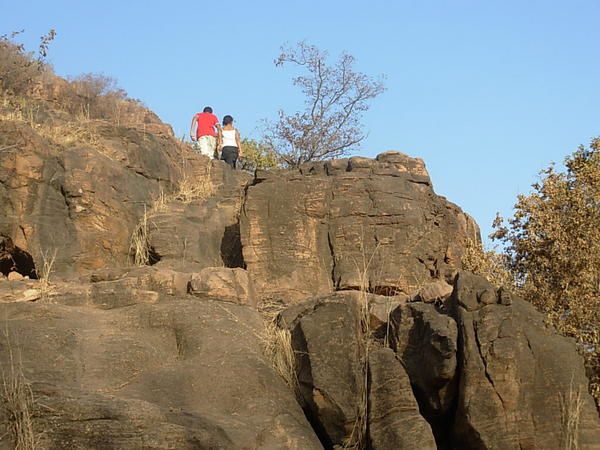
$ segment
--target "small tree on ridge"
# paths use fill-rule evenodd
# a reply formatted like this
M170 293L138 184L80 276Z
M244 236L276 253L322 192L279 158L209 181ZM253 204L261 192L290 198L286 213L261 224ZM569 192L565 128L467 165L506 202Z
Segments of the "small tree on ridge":
M355 58L344 52L334 66L327 63L327 53L305 42L301 42L292 48L282 47L280 56L275 60L275 66L294 65L301 69L304 73L293 78L293 84L299 86L306 99L304 111L289 114L280 109L277 121L268 123L265 138L269 145L275 149L283 164L292 167L296 167L304 162L338 157L347 154L357 146L366 136L362 130L361 120L362 114L369 108L368 101L378 96L385 90L382 80L377 80L353 69Z

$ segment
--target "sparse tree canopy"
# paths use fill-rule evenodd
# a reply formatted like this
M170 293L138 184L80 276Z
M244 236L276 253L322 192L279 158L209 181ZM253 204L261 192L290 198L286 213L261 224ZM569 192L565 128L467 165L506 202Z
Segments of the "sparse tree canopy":
M355 58L344 52L335 65L328 65L327 53L305 42L301 42L292 48L282 48L281 53L275 61L276 66L291 65L300 69L303 73L293 78L294 85L299 86L305 96L305 110L291 114L280 110L278 120L267 125L266 141L276 150L284 165L294 167L308 161L339 157L349 152L366 137L361 125L362 113L368 109L368 102L384 91L384 83L353 69Z

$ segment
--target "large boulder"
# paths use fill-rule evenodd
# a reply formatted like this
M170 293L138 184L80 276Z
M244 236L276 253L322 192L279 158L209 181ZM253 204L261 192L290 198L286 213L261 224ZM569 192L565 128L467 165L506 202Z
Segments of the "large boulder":
M414 397L409 378L403 366L391 349L387 348L374 348L369 354L369 384L368 433L370 446L373 450L404 449L436 450L437 446L430 426L420 413L418 405Z
M448 315L439 313L433 305L422 303L408 303L398 307L391 313L390 317L394 333L391 343L407 372L421 406L421 410L430 421L436 423L440 420L447 420L447 414L451 412L455 400L458 380L457 363L458 331L456 323L453 318Z
M318 449L321 445L289 389L262 355L263 321L257 312L248 307L217 301L173 297L153 303L112 302L112 307L94 302L79 306L64 306L56 296L51 303L2 303L0 314L6 321L0 339L0 364L4 377L13 377L23 386L31 386L33 399L29 406L34 430L41 448L64 449L110 448L121 449L213 448L218 449L246 448L267 449L281 448ZM11 434L5 434L10 423L7 416L0 418L1 448L9 447ZM2 407L0 415L9 411Z
M365 288L375 293L412 293L425 282L438 277L451 277L459 266L465 241L479 239L477 225L456 206L435 194L422 161L397 152L386 152L373 160L366 158L350 158L306 165L295 171L258 172L254 184L248 187L241 219L241 234L245 263L263 297L278 298L288 303L313 295L327 294L335 290Z
M236 268L210 267L204 269L197 274L192 275L189 285L189 292L193 295L200 297L211 298L218 298L224 301L255 307L257 306L253 285L247 273L244 269Z
M365 384L366 368L364 358L364 340L360 329L359 304L360 296L358 292L350 291L312 299L286 309L279 315L278 322L280 326L288 328L291 333L291 342L296 359L299 398L306 413L326 447L357 444L360 433L360 423L366 413L362 390Z
M496 290L483 278L463 272L457 278L451 304L458 324L459 340L458 358L460 372L453 438L455 447L473 449L563 449L569 439L578 442L579 448L600 449L600 423L593 399L588 393L588 384L582 359L578 354L572 341L559 335L544 324L543 316L528 303L518 298L513 298L506 292Z
M380 347L366 327L366 323L377 323L383 319L379 311L383 305L384 297L357 291L341 291L330 295L313 298L286 308L278 317L279 326L288 328L291 333L291 342L296 358L298 393L306 414L326 447L343 448L357 445L362 448L385 449L435 448L435 440L430 426L422 415L411 385L411 381L398 355L392 349ZM385 342L385 335L381 334L381 340ZM421 361L425 364L431 361Z

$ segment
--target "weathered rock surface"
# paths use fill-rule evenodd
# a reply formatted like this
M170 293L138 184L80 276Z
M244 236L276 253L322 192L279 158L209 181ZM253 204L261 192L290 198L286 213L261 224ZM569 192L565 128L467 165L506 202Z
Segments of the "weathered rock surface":
M359 292L338 292L328 297L316 298L286 309L279 317L279 324L288 328L291 332L292 344L297 360L297 373L300 399L310 421L326 447L348 445L356 443L358 439L361 402L361 390L364 385L365 370L363 342L360 330L359 313Z
M378 156L376 160L365 158L351 158L307 165L298 171L258 173L254 184L248 188L241 219L241 231L244 259L261 296L281 298L288 303L313 295L325 294L337 289L355 289L365 284L370 291L376 293L402 292L410 294L419 286L435 277L450 276L458 269L465 239L478 239L478 230L474 222L456 206L435 194L422 161L397 152L388 152Z
M403 364L409 376L421 405L422 412L431 421L436 421L447 413L452 408L457 388L457 354L458 338L457 325L453 318L438 312L433 305L422 303L408 303L397 308L392 312L391 317L394 333L391 343Z
M422 288L420 288L415 297L415 300L420 301L426 303L432 303L441 302L447 299L451 295L453 291L453 287L444 280L436 280L425 284Z
M203 269L200 273L192 275L189 285L189 292L193 295L201 297L216 298L225 301L253 307L257 306L256 298L253 285L247 273L244 269L236 268L211 267Z
M223 264L230 267L243 267L238 222L243 188L250 175L231 171L222 162L209 160L182 146L166 134L150 134L134 129L115 126L100 122L88 124L96 140L94 144L58 148L41 137L27 125L16 122L0 122L0 146L11 144L0 159L0 237L10 240L15 249L13 255L22 254L31 260L17 263L19 273L29 275L47 259L56 254L53 269L58 276L72 276L108 267L130 265L132 234L145 215L153 214L147 225L147 239L155 262L161 258L200 263L205 267ZM199 200L173 201L157 212L151 208L163 193L169 194L183 184L189 197L199 196ZM6 264L0 248L0 271L7 272Z
M430 426L424 418L419 414L419 407L414 397L409 378L404 368L392 350L388 348L376 348L369 353L369 406L368 423L370 448L374 450L385 449L413 449L436 450L437 448Z
M567 430L563 423L565 415L580 414L577 440L581 449L600 449L600 423L594 403L588 392L582 359L576 352L573 342L558 335L544 325L542 316L529 304L518 298L512 299L511 305L500 304L502 298L490 284L482 278L462 272L456 282L453 300L461 345L458 351L460 374L457 411L455 416L454 441L459 448L490 449L556 449L565 448ZM566 400L576 397L582 402L579 408Z
M170 190L178 177L176 162L181 152L171 139L124 128L89 124L98 133L99 145L58 149L25 124L0 121L0 146L11 144L11 148L2 152L0 160L0 235L11 238L15 246L33 256L37 267L43 264L44 254L56 253L54 272L61 275L71 275L105 266L128 264L130 237L144 211L144 205L148 205L161 189Z
M497 290L480 278L462 271L456 280L452 297L438 306L401 298L390 313L382 313L383 297L354 291L342 291L326 296L322 296L290 306L279 315L278 324L290 330L297 361L300 399L307 416L327 448L360 442L370 448L511 449L563 449L569 432L564 426L565 414L581 414L576 438L581 448L597 449L600 444L600 424L593 400L588 393L583 363L570 340L559 336L545 326L542 315L522 300L501 289ZM368 411L368 434L363 431L364 411ZM363 317L363 307L367 301L369 305L369 318ZM365 320L378 326L365 329ZM577 398L580 405L567 405ZM393 350L380 347L387 342Z
M148 243L159 259L169 261L182 261L196 264L203 268L223 265L227 267L245 267L240 242L239 219L244 189L251 176L244 172L230 170L223 162L213 161L208 165L202 160L198 161L198 156L191 154L187 163L190 179L199 181L206 179L211 182L201 184L201 189L205 190L204 198L188 202L182 201L171 201L151 217L148 235ZM193 185L193 180L185 182Z
M127 449L206 448L222 449L243 448L301 448L322 448L291 392L262 356L261 341L263 322L259 315L248 307L217 301L178 297L149 304L143 298L131 305L129 301L113 302L111 309L98 301L82 306L69 306L53 303L12 303L2 305L2 315L8 324L7 333L0 336L0 361L4 371L18 360L26 378L31 384L36 401L34 407L34 426L40 440L40 448L66 449L111 448ZM10 362L8 348L19 358ZM0 430L3 442L8 443L4 430Z

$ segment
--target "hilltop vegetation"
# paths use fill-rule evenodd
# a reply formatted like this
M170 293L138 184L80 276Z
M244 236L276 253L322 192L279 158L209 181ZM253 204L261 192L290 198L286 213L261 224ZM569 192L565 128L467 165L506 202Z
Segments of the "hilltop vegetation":
M52 29L48 34L40 38L40 45L37 53L27 51L23 45L15 42L21 32L0 36L0 118L25 122L56 144L71 144L75 142L93 143L94 139L92 129L83 125L92 122L106 122L120 126L155 129L158 124L163 131L172 134L170 127L165 127L156 115L147 109L140 100L129 98L124 90L119 88L115 79L101 74L88 73L65 79L56 75L50 65L45 61L49 47L56 34Z

